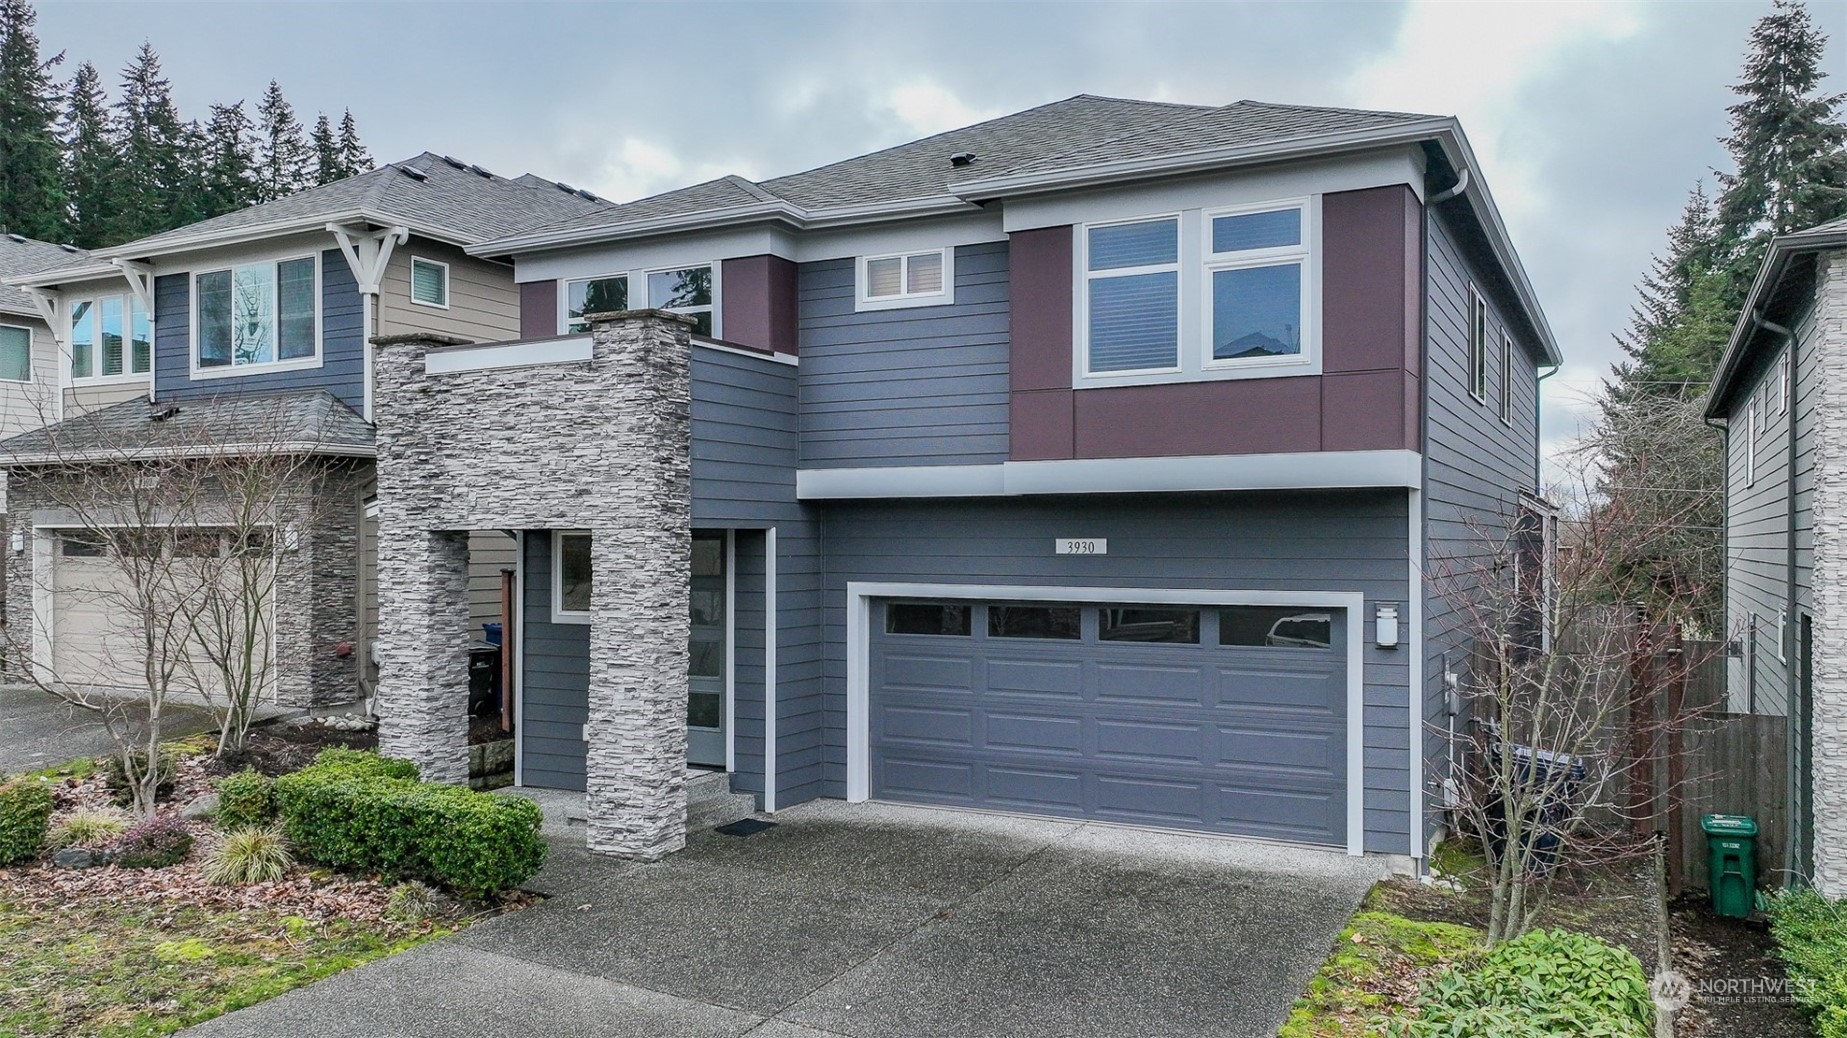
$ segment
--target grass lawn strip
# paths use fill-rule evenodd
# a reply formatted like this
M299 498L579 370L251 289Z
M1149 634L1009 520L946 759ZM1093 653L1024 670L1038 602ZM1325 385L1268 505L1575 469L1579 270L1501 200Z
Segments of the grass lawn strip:
M1334 948L1293 1009L1278 1038L1342 1038L1374 1034L1368 1025L1380 1016L1394 1014L1415 1003L1420 985L1456 960L1482 947L1483 932L1475 928L1451 923L1418 921L1377 909L1370 897L1367 907L1355 915L1337 939Z

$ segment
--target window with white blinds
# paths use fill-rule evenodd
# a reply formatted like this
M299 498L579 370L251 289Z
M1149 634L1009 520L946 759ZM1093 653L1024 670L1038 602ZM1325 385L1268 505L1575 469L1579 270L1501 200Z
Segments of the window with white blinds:
M414 256L411 260L411 302L421 305L442 308L447 308L449 300L449 266L445 263Z

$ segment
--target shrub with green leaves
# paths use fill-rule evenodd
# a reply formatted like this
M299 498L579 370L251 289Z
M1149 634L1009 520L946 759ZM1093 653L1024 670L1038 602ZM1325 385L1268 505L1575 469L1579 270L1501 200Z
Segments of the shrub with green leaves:
M219 824L224 830L237 830L264 826L276 820L277 814L273 780L253 770L248 769L222 778L217 785L219 804L216 817Z
M1470 965L1455 967L1436 977L1420 996L1418 1019L1398 1024L1395 1033L1406 1038L1547 1038L1564 1033L1592 1038L1651 1038L1654 1025L1654 1009L1643 967L1633 954L1586 935L1560 930L1536 930L1498 946Z
M178 864L190 856L194 836L180 819L167 815L158 815L139 822L127 829L111 846L111 861L125 868L163 868Z
M0 866L27 861L37 856L46 842L49 820L54 807L54 799L49 785L34 779L22 778L9 783L0 783Z
M69 847L92 848L104 847L124 832L129 824L128 818L119 811L81 808L51 826L48 841L48 848L55 851Z
M132 799L129 776L123 756L119 754L112 754L104 760L103 769L106 787L118 805L127 805ZM157 773L156 800L164 800L173 791L177 766L176 759L171 751L164 748L156 755L155 764ZM132 764L136 774L145 775L148 767L146 750L136 749L128 752L128 761Z
M204 860L202 875L208 883L216 885L232 885L275 882L283 877L294 862L287 840L279 825L235 829L227 833L218 840Z
M1768 899L1767 907L1778 956L1784 961L1791 983L1791 994L1813 1014L1819 1038L1847 1038L1847 901L1830 901L1811 890L1779 892Z
M434 882L464 896L477 897L513 887L535 874L544 861L545 847L539 835L541 815L537 805L522 799L489 795L464 788L414 781L415 771L408 763L351 751L324 751L313 766L276 780L276 792L287 836L301 857L343 870Z

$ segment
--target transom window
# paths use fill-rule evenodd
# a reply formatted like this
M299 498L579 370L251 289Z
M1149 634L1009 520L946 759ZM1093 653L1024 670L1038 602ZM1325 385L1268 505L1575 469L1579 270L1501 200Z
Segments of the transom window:
M629 310L627 275L616 276L570 281L566 283L566 333L580 333L588 330L588 324L581 319L588 314L619 312Z
M1226 209L1194 210L1082 227L1080 233L1080 345L1076 368L1081 380L1114 384L1313 373L1317 360L1315 228L1311 198Z
M221 369L313 361L318 355L318 274L315 256L234 266L228 269L200 273L195 276L196 368Z
M146 310L132 293L73 300L70 305L70 358L72 380L144 375L151 369L152 341L152 322Z
M953 303L953 249L945 248L904 254L863 257L859 260L856 281L857 309L868 310Z
M29 382L33 380L31 357L32 336L29 328L0 324L0 381Z
M446 309L448 305L449 285L449 266L445 263L414 256L411 260L410 294L412 303Z

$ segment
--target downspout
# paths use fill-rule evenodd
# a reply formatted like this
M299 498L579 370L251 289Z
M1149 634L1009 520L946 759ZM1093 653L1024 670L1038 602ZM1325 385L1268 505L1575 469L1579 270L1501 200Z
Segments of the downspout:
M1784 613L1779 628L1779 655L1783 661L1785 684L1785 710L1790 758L1787 777L1790 812L1788 836L1785 840L1785 876L1797 876L1801 861L1798 844L1802 836L1798 831L1803 812L1798 807L1804 802L1801 775L1801 712L1797 708L1798 657L1790 642L1798 625L1796 483L1798 452L1797 435L1798 340L1791 329L1765 319L1759 310L1750 313L1754 327L1782 338L1788 351L1788 381L1786 391L1787 429L1785 497L1786 527L1786 572Z

